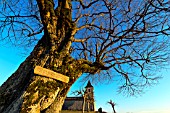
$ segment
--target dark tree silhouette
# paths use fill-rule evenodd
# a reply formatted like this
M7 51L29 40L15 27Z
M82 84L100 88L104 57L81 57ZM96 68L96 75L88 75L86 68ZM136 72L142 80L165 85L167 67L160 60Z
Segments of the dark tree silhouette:
M15 73L11 75L8 79L0 88L0 112L3 113L34 113L52 113L56 112L57 113L61 110L65 97L71 86L83 73L88 73L95 79L111 80L115 78L122 82L119 84L121 92L128 91L131 96L143 90L144 86L150 85L155 83L159 77L154 73L167 64L169 60L169 40L168 40L170 33L170 4L169 0L71 0L1 0L0 3L0 40L10 43L29 47L35 45L34 49L23 63L19 67ZM34 70L37 65L51 70L69 77L69 82L65 83L54 79L34 74Z
M112 107L114 113L116 113L115 107L116 103L111 100L108 102Z

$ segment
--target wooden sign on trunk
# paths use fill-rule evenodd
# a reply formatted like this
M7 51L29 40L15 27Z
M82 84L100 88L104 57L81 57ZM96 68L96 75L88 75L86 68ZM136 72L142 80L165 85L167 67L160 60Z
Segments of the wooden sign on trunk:
M39 75L51 78L61 81L67 83L69 82L69 77L68 77L64 75L53 71L42 67L40 66L36 66L34 70L34 73Z

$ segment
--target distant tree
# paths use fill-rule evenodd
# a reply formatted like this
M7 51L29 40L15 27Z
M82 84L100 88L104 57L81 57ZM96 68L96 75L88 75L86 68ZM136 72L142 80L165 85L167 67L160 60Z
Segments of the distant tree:
M116 103L111 100L108 102L112 107L114 113L116 113L115 107Z
M167 64L169 60L169 51L170 19L170 4L169 0L71 0L0 0L0 40L17 45L31 46L35 45L34 49L24 62L20 66L15 73L11 75L8 79L0 88L0 113L15 113L19 112L24 113L40 112L47 113L58 113L61 109L67 93L72 85L83 73L88 73L93 79L110 80L117 79L120 87L120 92L129 91L125 94L133 95L142 91L144 87L155 83L159 77L154 73ZM54 71L69 77L69 83L64 83L60 81L34 74L34 69L37 65Z

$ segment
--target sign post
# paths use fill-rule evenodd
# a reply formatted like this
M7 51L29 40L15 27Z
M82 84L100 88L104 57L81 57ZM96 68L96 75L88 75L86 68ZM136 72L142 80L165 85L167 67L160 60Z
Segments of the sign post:
M40 66L36 66L34 70L34 73L39 75L51 78L61 81L67 83L69 82L69 77L59 73L53 71L42 67Z

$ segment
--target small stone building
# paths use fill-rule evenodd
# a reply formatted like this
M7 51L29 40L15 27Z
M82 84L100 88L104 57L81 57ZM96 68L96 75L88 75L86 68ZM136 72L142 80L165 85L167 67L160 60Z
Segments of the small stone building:
M94 98L94 89L90 81L89 80L85 88L85 92L84 96L78 97L67 97L65 100L64 104L62 108L62 110L77 111L82 111L84 107L84 111L95 111Z

